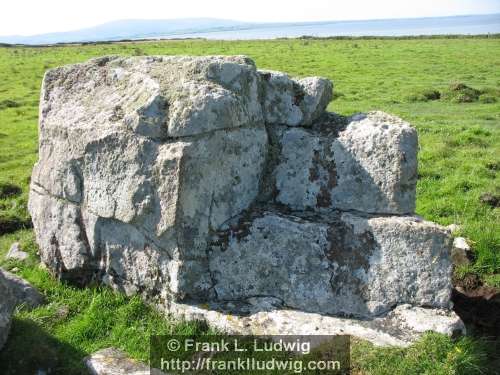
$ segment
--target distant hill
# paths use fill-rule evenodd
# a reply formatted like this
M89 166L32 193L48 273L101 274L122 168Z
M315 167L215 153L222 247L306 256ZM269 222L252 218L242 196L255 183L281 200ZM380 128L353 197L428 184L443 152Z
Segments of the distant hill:
M188 34L196 32L208 32L223 31L250 26L251 24L242 22L229 20L208 18L193 18L191 19L149 20L123 20L115 21L92 27L74 31L50 33L28 36L0 36L0 43L19 44L48 44L78 42L101 41L109 41L127 39L136 39L151 38L168 35L177 34Z
M490 14L488 15L479 15L421 18L375 20L347 21L299 22L287 23L252 23L230 20L210 18L199 18L155 20L121 20L107 23L93 27L73 31L52 33L29 36L0 36L0 43L33 45L80 42L95 42L125 40L164 38L191 38L202 37L212 39L263 39L285 37L314 36L385 36L463 34L475 35L493 33L500 33L500 14Z

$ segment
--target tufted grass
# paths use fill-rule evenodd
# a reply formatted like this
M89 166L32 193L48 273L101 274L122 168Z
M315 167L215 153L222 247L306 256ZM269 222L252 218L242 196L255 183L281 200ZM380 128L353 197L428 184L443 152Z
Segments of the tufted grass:
M50 366L55 374L82 374L81 359L90 352L111 345L120 347L136 358L147 359L147 337L152 332L207 331L197 325L165 320L136 298L129 299L97 287L81 290L56 282L39 266L28 213L26 209L30 173L37 156L38 95L43 74L49 68L107 54L132 55L159 54L246 54L253 58L259 67L285 71L294 76L322 75L334 80L336 95L328 109L344 114L379 109L399 115L413 124L418 130L420 142L417 214L444 225L456 223L462 227L461 234L472 240L475 262L456 273L458 278L474 272L488 285L500 287L500 229L499 210L479 200L486 193L500 195L500 74L500 38L451 39L439 38L402 40L381 39L238 41L162 41L32 48L0 48L0 263L7 268L17 267L22 275L39 287L47 297L48 304L31 312L18 311L8 345L0 354L1 370L7 374L30 373L40 362ZM353 346L354 374L488 374L487 366L492 364L492 343L485 344L484 339L463 338L456 341L430 333L409 349L382 349L360 342ZM27 264L1 261L11 243L17 239L32 256ZM449 94L450 88L460 82L472 90L473 101Z

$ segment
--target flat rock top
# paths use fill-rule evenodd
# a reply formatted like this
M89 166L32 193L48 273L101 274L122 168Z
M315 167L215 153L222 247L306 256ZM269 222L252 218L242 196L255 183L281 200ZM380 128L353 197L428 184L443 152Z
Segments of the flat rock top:
M278 79L267 79L269 73L260 73L252 60L244 56L206 56L202 57L180 56L125 57L108 56L50 70L46 73L42 94L41 127L95 129L107 129L123 125L137 133L153 138L178 137L194 135L214 130L262 124L264 120L268 122L279 122L295 125L310 123L323 112L332 96L332 85L328 80L314 77L296 82L281 72ZM272 112L273 116L266 116L264 112Z

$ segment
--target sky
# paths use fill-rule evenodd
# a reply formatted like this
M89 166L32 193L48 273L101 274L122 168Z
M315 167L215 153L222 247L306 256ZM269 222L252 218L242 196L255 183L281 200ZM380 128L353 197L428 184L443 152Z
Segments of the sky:
M372 19L389 18L424 17L471 14L500 13L500 0L318 0L249 0L245 1L231 0L8 0L3 2L0 8L0 35L29 35L52 32L75 30L121 19L164 19L206 17L258 22L277 22Z

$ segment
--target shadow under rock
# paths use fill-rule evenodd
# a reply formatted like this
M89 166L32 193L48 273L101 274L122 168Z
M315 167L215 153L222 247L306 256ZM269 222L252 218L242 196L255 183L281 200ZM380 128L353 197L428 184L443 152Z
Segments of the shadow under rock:
M0 351L0 373L3 375L36 375L40 374L55 375L88 375L88 371L85 369L82 360L88 354L68 344L61 341L49 334L32 320L13 318L11 330L6 344Z

